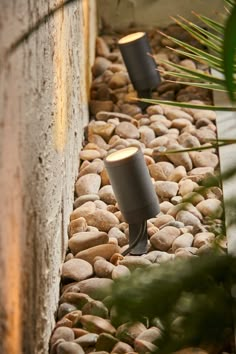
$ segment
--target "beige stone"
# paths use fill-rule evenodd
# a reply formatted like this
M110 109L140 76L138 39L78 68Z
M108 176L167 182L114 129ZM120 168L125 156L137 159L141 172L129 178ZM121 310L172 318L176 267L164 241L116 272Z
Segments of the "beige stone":
M172 120L172 124L171 126L172 128L176 128L180 130L187 126L191 126L191 122L187 119L183 118L178 118L180 119L176 119Z
M173 216L164 214L160 214L153 220L153 224L158 228L159 228L164 225L171 221L174 221L175 220Z
M186 148L199 147L200 145L200 143L198 139L194 136L187 132L183 132L178 138L178 140L179 144Z
M129 138L138 139L140 135L139 131L132 123L128 122L121 122L116 128L115 133L122 138Z
M122 259L119 262L120 265L123 265L127 267L130 271L132 271L137 268L144 268L148 267L151 263L151 262L143 257L139 257L130 255L131 256L126 256Z
M145 330L136 337L136 339L141 340L143 340L151 343L155 341L159 338L161 337L161 330L159 328L152 326Z
M168 133L168 129L166 125L160 122L156 121L150 124L150 128L155 132L156 136L160 136L164 135Z
M118 243L119 246L121 247L127 244L128 243L128 239L125 233L121 231L118 227L114 227L110 229L108 235L110 239L111 237L116 239Z
M173 242L180 234L180 230L172 226L165 226L150 238L150 241L153 247L158 250L163 251L168 251L171 247Z
M168 158L176 167L180 165L184 166L187 171L191 170L192 168L192 161L188 153L186 152L180 152L178 153L173 153L172 155L170 152L167 156ZM174 151L183 149L183 147L177 144L169 144L168 146L168 150L174 150Z
M146 110L147 112L150 116L155 114L159 114L163 115L164 111L163 107L160 105L152 105L148 107L147 108Z
M86 160L91 161L97 158L100 158L101 156L100 152L98 150L90 149L86 149L88 150L84 150L80 151L79 156L81 160Z
M177 237L174 241L172 245L172 250L175 252L178 248L182 248L191 247L194 238L192 234L188 233L185 233Z
M105 57L109 55L110 53L109 47L108 46L104 39L102 37L98 36L96 39L96 56L100 56Z
M174 255L163 251L154 250L156 251L150 251L147 255L143 256L150 261L150 262L160 264L164 262L167 262L173 259L174 257Z
M111 65L111 61L107 60L106 58L97 56L95 59L94 64L92 68L92 72L95 78L96 77L100 75Z
M113 101L109 100L102 101L98 100L90 100L89 105L90 111L93 116L96 116L97 113L101 111L112 111L114 106Z
M83 217L86 221L86 217L85 219L84 214L85 216L89 214L91 211L91 213L95 212L96 208L96 205L94 204L95 203L90 201L83 204L83 205L77 208L71 213L70 218L71 221L75 219L77 219Z
M174 170L174 165L169 162L168 162L162 161L164 162L160 162L152 164L148 166L149 172L151 176L152 177L157 181L166 181L170 175Z
M104 259L95 259L94 265L94 269L96 276L103 278L110 278L112 277L112 273L115 267L113 264Z
M166 136L161 136L157 137L150 142L147 146L150 148L155 148L163 146L167 146L167 145L169 141L168 137Z
M195 120L198 120L202 118L206 118L212 121L215 121L216 119L216 112L208 110L195 110L197 111L193 112L193 116Z
M85 195L80 195L74 202L73 206L75 209L87 202L90 201L94 202L95 201L99 200L100 198L98 194L83 194Z
M158 122L163 124L168 128L170 128L172 124L173 123L164 116L165 115L159 114L153 114L155 115L151 115L150 118L150 122Z
M65 327L59 327L55 329L51 337L50 342L52 346L58 339L64 339L66 341L70 341L74 340L74 334L71 328Z
M106 232L97 232L80 232L73 235L70 239L68 244L70 249L74 255L78 253L79 252L94 246L105 244L108 242L109 238Z
M120 354L133 353L134 350L133 349L130 345L124 342L119 341L113 348L111 352L111 354Z
M92 121L88 126L88 136L95 134L100 135L107 143L111 137L115 129L115 125L107 122L99 121Z
M120 340L131 345L135 344L134 343L135 338L139 336L142 332L146 330L146 328L143 323L139 322L128 322L123 324L118 327L116 333L116 337Z
M76 192L78 196L80 196L88 194L94 194L98 193L101 183L101 178L98 174L90 173L80 177L77 181L75 185Z
M109 87L112 89L118 89L123 87L127 85L129 81L127 73L125 72L119 71L121 72L115 72L112 76L109 82Z
M185 194L184 198L182 200L183 202L187 202L193 204L194 206L198 204L199 203L204 200L204 198L202 194L195 192L192 192Z
M116 199L114 194L113 189L111 185L105 185L99 190L98 194L101 200L105 202L107 204L111 204L115 205L116 203Z
M104 164L102 160L98 159L94 160L95 161L90 162L86 160L84 162L88 163L87 164L83 169L81 164L79 176L80 177L86 174L97 174L101 173L102 169L104 168Z
M218 164L219 160L217 155L209 151L204 151L200 152L196 151L195 152L191 154L191 158L195 167L211 167L216 168Z
M88 249L81 251L76 254L76 258L79 258L85 260L90 263L93 264L95 260L96 257L99 256L104 258L108 260L116 253L119 253L120 249L117 245L113 244L103 244L105 245L100 245L92 247Z
M74 342L75 342L80 345L81 345L81 347L86 349L87 347L91 347L95 346L98 338L98 334L94 333L87 333L77 338Z
M118 264L120 265L118 265L113 269L112 274L112 278L113 280L129 276L131 273L129 269L129 268L124 265Z
M72 237L75 233L82 232L86 231L87 227L86 219L82 217L80 217L71 221L68 227L69 238L70 237Z
M123 114L125 113L115 112L111 112L101 111L96 114L96 119L99 120L106 121L112 118L118 118L120 122L121 121L128 121L128 122L132 121L133 118L129 115Z
M184 177L187 175L186 170L184 166L179 166L175 168L171 173L168 178L169 181L178 182Z
M154 185L155 190L158 196L162 199L167 199L172 198L172 197L177 195L178 189L178 183L169 181L156 181Z
M195 227L200 227L201 224L199 218L194 215L189 211L185 210L181 210L177 213L176 218L176 220L184 223L184 225L191 225Z
M193 246L199 248L206 245L212 244L215 238L215 235L213 233L209 232L199 232L201 233L197 233L194 238Z
M194 191L198 186L198 184L194 182L190 179L184 179L186 180L181 180L179 183L179 194L182 196L184 196L189 193Z
M221 201L217 199L213 198L209 199L207 199L197 204L196 207L204 216L215 217L221 217L223 210L221 205Z
M189 114L180 109L165 107L164 110L164 112L168 119L172 120L183 118L189 120L191 122L193 122L193 117Z
M169 212L167 211L171 210L169 209L173 207L173 204L167 201L163 201L165 202L160 203L160 211L165 214Z
M139 128L140 137L140 141L142 142L146 145L147 145L152 142L155 138L155 134L153 130L148 126L144 125Z
M106 278L92 278L81 281L78 283L80 291L95 300L102 300L111 293L111 289L113 282L113 280Z
M62 269L62 278L65 278L72 279L75 281L80 281L88 278L92 276L93 274L93 269L90 263L80 259L71 259L63 264Z
M202 145L203 144L209 142L209 140L215 140L216 138L216 133L214 132L210 129L206 127L199 128L201 129L196 130L196 136Z
M116 333L116 329L106 320L97 316L89 315L83 315L80 320L80 321L85 329L89 330L90 332L99 334L104 332L107 333L114 334Z
M157 350L157 346L154 344L148 341L139 339L136 339L134 343L134 345L135 351L141 354L149 353L154 352Z

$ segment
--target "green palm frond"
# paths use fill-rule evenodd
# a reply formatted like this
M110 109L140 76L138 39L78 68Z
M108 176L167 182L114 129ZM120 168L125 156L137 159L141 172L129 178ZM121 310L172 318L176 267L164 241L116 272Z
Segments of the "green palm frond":
M188 68L179 64L174 63L164 60L160 60L160 63L162 63L170 66L176 69L181 72L184 72L193 76L199 81L199 80L207 83L213 83L218 84L224 86L226 86L225 79L219 78L210 74L204 73L198 70ZM236 89L236 83L234 80L233 84L233 88ZM169 71L166 71L167 74L169 74ZM175 72L172 71L172 76Z
M150 99L141 98L139 99L135 98L132 100L144 102L150 104L156 105L157 104L163 105L167 105L179 107L184 108L191 108L201 110L210 110L221 111L232 112L236 112L236 107L219 106L207 105L199 105L185 102L167 101L166 100Z
M226 81L226 86L228 90L230 99L233 101L236 101L236 96L234 82L235 75L236 73L234 69L235 58L236 48L236 36L234 35L235 31L236 23L236 5L234 2L234 6L230 15L227 20L225 27L224 37L223 50L223 67L225 75Z
M168 48L180 55L205 65L216 72L221 74L221 77L201 71L197 69L192 69L182 65L159 59L158 63L165 67L159 71L166 75L171 76L171 81L176 79L176 83L207 89L229 93L231 101L236 100L236 36L234 35L236 28L236 3L232 0L225 0L228 7L229 14L224 25L205 16L194 13L199 20L210 29L210 31L181 17L173 18L175 22L185 30L201 44L210 50L210 53L205 50L184 42L176 38L160 32L164 36L172 41L178 48ZM204 106L204 109L209 109L227 111L236 111L235 107L213 106ZM189 107L188 103L170 102L167 103L174 106ZM164 100L142 100L145 102L156 104L160 104ZM201 109L199 106L195 108Z
M165 80L168 82L179 83L177 84L192 86L200 88L202 88L210 90L218 91L222 92L226 92L228 91L219 85L203 83L198 83L190 81L181 81Z
M196 25L195 27L189 25L187 21L180 21L176 19L175 18L175 22L190 34L196 39L198 40L198 42L217 53L221 53L222 51L222 46L218 44L217 44L210 39L203 33L199 26Z
M223 35L224 31L224 26L221 24L213 20L212 19L205 16L199 14L193 11L192 13L203 23L210 29L221 35Z
M235 3L235 1L231 0L225 0L225 1L227 4L228 5L231 7L234 7Z
M207 38L220 44L222 44L223 40L222 36L220 36L216 35L200 26L197 25L181 16L178 16L179 19L184 22L188 24L190 28L191 27L194 28L194 29L203 35L207 37ZM182 22L178 21L180 25L180 23Z
M218 58L221 58L222 50L221 48L220 51L217 56L215 55L210 54L205 51L201 49L197 48L196 47L186 43L176 38L170 36L160 31L159 32L160 34L169 39L179 46L185 49L186 50L198 55L206 55L214 61L215 60L216 62Z

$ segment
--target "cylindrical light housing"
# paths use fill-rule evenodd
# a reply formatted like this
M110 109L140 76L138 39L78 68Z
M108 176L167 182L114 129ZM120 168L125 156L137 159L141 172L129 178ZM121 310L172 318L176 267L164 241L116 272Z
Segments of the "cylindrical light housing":
M122 149L112 153L106 157L104 161L110 180L115 195L120 209L126 222L130 224L138 224L152 217L156 216L159 211L159 205L157 197L141 150L136 147L127 147L129 148Z
M140 94L145 91L147 92L156 88L160 82L160 76L157 70L157 66L153 58L148 54L151 54L151 49L145 32L136 32L121 38L118 42L119 47L124 61L132 83L134 87Z

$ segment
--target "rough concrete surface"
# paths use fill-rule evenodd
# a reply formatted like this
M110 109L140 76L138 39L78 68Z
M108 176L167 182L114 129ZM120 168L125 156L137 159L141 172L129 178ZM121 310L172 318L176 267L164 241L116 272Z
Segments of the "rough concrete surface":
M181 15L191 20L195 18L192 13L193 10L198 13L203 14L212 18L216 17L219 19L218 11L223 9L224 4L222 0L208 0L206 5L206 0L197 0L193 1L185 0L139 0L122 0L118 1L104 0L98 0L98 5L100 25L107 27L105 28L121 29L133 26L143 26L146 28L156 26L165 26L172 22L170 16L174 16Z
M64 257L67 237L67 224L72 207L74 184L78 169L78 155L83 135L83 128L88 119L86 86L89 78L90 65L93 55L87 42L93 43L95 23L95 0L73 1L54 0L46 1L2 0L0 6L0 188L1 203L0 216L0 352L7 354L47 354L49 336L54 323L54 314L56 310L59 293L60 267Z

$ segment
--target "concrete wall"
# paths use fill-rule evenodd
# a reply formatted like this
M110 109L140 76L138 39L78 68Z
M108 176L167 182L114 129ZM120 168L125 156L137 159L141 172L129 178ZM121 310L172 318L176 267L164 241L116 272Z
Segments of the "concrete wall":
M9 354L46 354L48 349L48 340L53 324L59 294L60 266L64 257L67 237L67 225L72 207L75 177L78 169L78 154L81 144L84 126L88 121L87 102L87 90L89 86L90 63L93 59L95 32L95 0L46 0L1 0L0 5L0 195L1 204L0 215L0 353Z
M223 0L195 0L191 1L187 0L98 0L98 6L100 22L101 27L107 27L113 29L122 29L131 26L143 26L147 28L155 26L165 26L172 22L170 16L182 15L189 19L193 19L194 17L191 12L194 11L209 16L212 18L220 18L217 12L223 9L224 4Z

